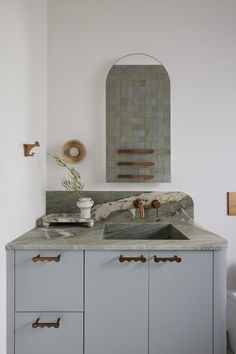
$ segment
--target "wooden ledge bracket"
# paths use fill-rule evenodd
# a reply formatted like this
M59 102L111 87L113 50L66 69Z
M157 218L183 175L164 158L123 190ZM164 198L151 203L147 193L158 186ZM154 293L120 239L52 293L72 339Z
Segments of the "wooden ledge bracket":
M131 153L146 154L150 154L154 153L154 149L118 149L118 153Z
M23 144L24 152L24 156L28 157L29 156L34 156L35 154L36 153L30 151L35 147L39 147L40 145L38 141L34 141L36 142L33 144Z
M145 180L152 179L156 176L152 175L131 175L127 174L127 175L120 174L119 173L118 178L131 179L141 179Z
M154 166L154 162L148 161L131 161L133 162L129 161L131 162L118 162L118 165L121 166Z

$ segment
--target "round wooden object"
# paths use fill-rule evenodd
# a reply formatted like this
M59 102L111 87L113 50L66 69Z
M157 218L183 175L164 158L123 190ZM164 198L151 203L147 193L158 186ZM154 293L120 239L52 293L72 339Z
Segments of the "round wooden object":
M62 155L65 160L70 163L73 164L80 162L85 156L86 154L86 149L83 143L77 140L68 140L62 147Z

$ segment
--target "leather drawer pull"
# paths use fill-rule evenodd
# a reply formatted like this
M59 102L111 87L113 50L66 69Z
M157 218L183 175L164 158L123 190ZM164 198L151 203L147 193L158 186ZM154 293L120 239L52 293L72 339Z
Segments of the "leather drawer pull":
M34 263L39 262L43 262L45 261L50 262L54 262L58 263L60 261L61 257L61 255L59 255L55 257L41 257L40 255L36 255L38 256L32 258L32 260Z
M139 257L125 257L122 255L120 255L119 260L119 262L123 263L124 262L140 262L144 263L146 262L146 258L142 255Z
M46 323L39 322L40 318L36 318L38 319L32 324L32 328L45 328L43 327L52 328L57 328L55 329L59 328L60 324L60 318L58 318L56 322L52 322Z
M160 257L154 256L154 261L155 263L166 262L175 262L179 263L181 262L181 258L177 256L171 257Z

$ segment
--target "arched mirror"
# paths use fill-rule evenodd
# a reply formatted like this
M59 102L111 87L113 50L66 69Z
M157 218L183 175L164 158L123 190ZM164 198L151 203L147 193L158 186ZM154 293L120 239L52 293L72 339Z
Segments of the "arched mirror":
M163 65L157 60L150 56L142 54L132 54L124 57L117 61L112 67L108 74L106 83L106 182L153 182L157 183L170 182L170 82L168 74Z

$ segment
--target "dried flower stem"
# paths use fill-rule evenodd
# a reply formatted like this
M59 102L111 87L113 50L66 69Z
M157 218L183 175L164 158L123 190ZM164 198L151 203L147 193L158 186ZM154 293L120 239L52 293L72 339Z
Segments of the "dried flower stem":
M77 193L79 198L81 197L84 186L81 181L81 177L79 172L73 167L68 165L66 161L62 158L55 154L48 154L56 161L57 165L66 168L68 171L68 177L63 177L61 180L61 184L65 190L75 192Z

